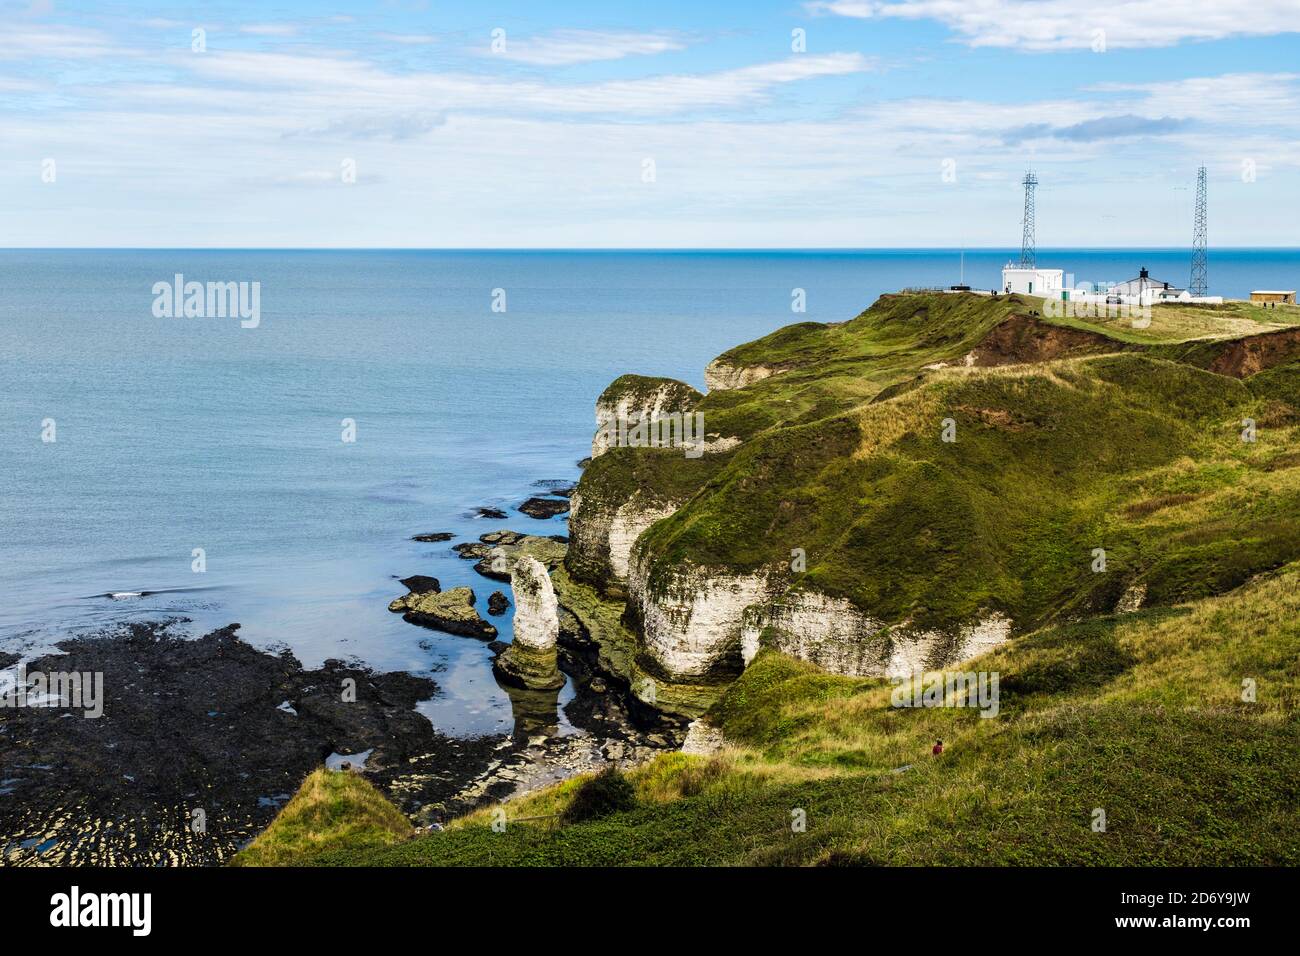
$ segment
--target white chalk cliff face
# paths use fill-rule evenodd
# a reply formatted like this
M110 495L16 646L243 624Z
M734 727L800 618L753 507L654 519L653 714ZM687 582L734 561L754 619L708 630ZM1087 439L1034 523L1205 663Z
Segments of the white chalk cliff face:
M620 582L626 582L628 576L631 552L636 539L654 523L670 516L680 507L680 503L656 507L643 506L637 496L619 507L610 521L608 535L609 563L614 576Z
M1011 620L992 611L954 632L919 631L903 626L887 627L846 601L810 591L780 597L783 576L773 570L737 575L723 569L685 568L671 573L667 586L648 587L648 563L633 551L628 578L629 601L639 615L642 646L648 655L670 679L686 682L714 680L728 676L754 659L765 628L775 649L838 675L894 677L946 666L977 656L1005 642L1011 634Z
M639 492L613 510L598 508L585 500L579 491L571 495L570 532L570 548L579 554L588 567L601 567L606 586L626 584L630 554L637 537L657 521L670 516L681 506L681 502L655 503Z
M598 400L595 407L597 429L592 442L591 458L596 459L612 447L611 437L617 434L617 423L621 420L629 422L638 421L652 421L677 413L689 413L692 402L683 401L683 389L688 389L688 394L697 399L703 396L681 383L672 382L664 384L648 392L634 391L626 393L613 402Z
M557 598L551 581L545 567L532 556L522 556L511 567L511 582L516 607L513 625L514 643L533 650L542 651L553 650L556 646L559 631Z
M814 592L797 592L764 606L748 608L741 636L743 661L748 664L757 653L763 630L769 629L769 642L775 649L839 675L899 677L921 670L940 668L977 656L1003 643L1010 637L1011 621L1001 614L989 613L960 629L956 634L915 630L905 627L888 628L847 601Z
M774 375L776 370L763 365L745 366L734 366L724 363L719 359L715 359L705 368L705 380L706 388L709 392L740 388Z
M640 617L641 643L646 653L670 679L686 682L710 680L736 673L742 668L741 637L745 609L772 597L772 586L766 573L734 575L723 570L692 567L672 571L668 585L652 593L648 586L648 566L634 550L629 562L628 583L629 600Z

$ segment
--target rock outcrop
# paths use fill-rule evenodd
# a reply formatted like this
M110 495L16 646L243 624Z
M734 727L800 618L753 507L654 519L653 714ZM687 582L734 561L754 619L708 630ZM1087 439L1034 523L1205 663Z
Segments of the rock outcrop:
M905 624L888 627L846 601L814 592L785 593L786 576L776 569L737 574L725 568L674 567L652 586L645 561L634 553L628 583L629 604L639 625L640 643L645 662L669 681L706 682L730 679L754 658L762 641L776 650L812 663L829 672L846 676L894 676L943 667L976 656L1007 641L1013 623L1003 614L988 612L960 627L945 631L915 629Z
M725 744L725 740L722 730L701 719L695 719L689 724L686 737L680 750L684 754L698 756L710 756L721 750Z
M437 578L425 575L415 575L401 579L400 583L412 593L438 592L441 590L440 583Z
M557 666L557 642L559 633L558 602L546 568L534 558L524 555L514 562L511 571L511 580L515 603L514 638L508 649L495 660L494 665L500 677L506 682L536 690L556 689L564 684L564 678Z
M406 621L454 634L469 636L489 640L496 637L497 629L482 619L475 607L475 594L469 587L459 587L443 592L435 591L413 592L390 603L389 610L396 613L402 613Z
M597 400L595 411L597 430L592 443L592 459L597 458L612 447L611 435L617 433L617 422L653 421L670 416L688 414L703 399L703 395L689 385L674 379L625 374L610 384Z
M511 567L518 558L524 556L533 557L549 569L555 568L564 561L567 549L566 539L562 537L529 535L508 530L484 533L477 542L464 542L453 547L459 558L476 561L474 568L481 575L495 581L509 582Z
M570 502L561 498L535 497L529 498L520 505L519 510L530 517L543 520L570 512Z
M764 365L736 366L724 362L720 359L715 359L705 368L705 379L706 389L710 392L740 388L769 377L779 370Z

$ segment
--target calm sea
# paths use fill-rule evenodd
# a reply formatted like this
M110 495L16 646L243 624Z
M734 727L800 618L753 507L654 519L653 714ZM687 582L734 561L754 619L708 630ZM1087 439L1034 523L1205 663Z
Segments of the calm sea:
M676 377L702 387L703 367L716 353L796 320L848 320L886 290L957 283L963 266L956 250L831 252L38 251L0 252L0 649L32 652L70 634L135 619L185 615L195 633L238 620L244 639L260 647L289 647L310 668L331 657L359 659L378 669L437 670L442 692L421 708L446 733L508 731L510 703L492 677L484 644L408 625L385 607L402 590L393 577L431 573L448 586L470 584L483 604L495 586L441 545L412 543L413 533L450 530L466 541L498 526L545 533L564 532L563 519L540 523L513 510L543 479L577 479L576 461L589 453L595 398L610 380L627 371ZM247 330L232 318L155 318L152 286L179 273L188 280L260 282L261 325ZM1144 265L1156 279L1187 284L1187 250L1041 250L1038 262L1095 282L1130 278ZM1241 298L1252 288L1295 288L1300 280L1300 250L1212 251L1210 292ZM966 252L963 278L977 288L994 288L1010 251ZM510 511L507 522L471 517L481 504ZM793 289L805 289L807 314L791 314ZM158 592L144 597L113 601L106 592ZM342 441L343 419L355 421L356 441ZM206 554L206 572L191 570L196 547Z

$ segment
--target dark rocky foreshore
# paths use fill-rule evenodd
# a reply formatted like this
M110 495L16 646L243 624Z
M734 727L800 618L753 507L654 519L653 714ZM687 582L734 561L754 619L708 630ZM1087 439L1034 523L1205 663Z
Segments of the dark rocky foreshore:
M278 656L261 652L238 639L236 624L194 640L171 635L166 625L133 627L125 633L69 640L59 646L66 653L29 662L27 670L103 672L103 717L88 720L75 711L39 708L8 709L0 728L0 759L7 793L0 797L0 856L6 863L135 864L213 863L224 859L265 826L307 773L332 753L352 754L372 749L368 766L381 774L394 772L415 757L483 766L492 747L489 742L460 742L441 737L413 707L438 689L432 680L404 673L379 674L331 660L320 670L305 670L288 651ZM203 810L206 832L195 832L194 810ZM355 703L343 699L347 680L355 683Z
M6 709L0 730L0 864L196 865L222 862L265 827L307 774L333 754L365 754L365 774L419 824L433 821L617 758L676 743L682 729L668 724L634 728L622 694L604 690L578 660L578 697L565 707L565 716L586 735L558 735L558 692L509 691L515 711L515 733L466 739L444 737L414 707L438 691L433 679L399 672L382 674L334 660L308 671L287 651L275 656L240 641L235 624L194 640L174 635L167 624L133 626L127 631L62 642L61 653L30 662L27 670L102 672L104 691L103 717L90 719L66 709ZM345 699L346 681L355 682L355 700ZM194 810L203 810L204 828L194 827Z

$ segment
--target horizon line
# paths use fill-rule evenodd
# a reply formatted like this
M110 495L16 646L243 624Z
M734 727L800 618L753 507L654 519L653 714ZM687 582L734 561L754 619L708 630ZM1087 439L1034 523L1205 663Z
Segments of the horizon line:
M1019 247L1013 246L739 246L606 246L596 247L574 246L208 246L0 246L0 252L56 252L69 251L98 252L121 251L157 251L324 252L556 252L608 253L729 252L759 253L768 252L847 253L870 252L1009 252L1018 254ZM1082 245L1078 246L1038 246L1038 252L1184 252L1191 253L1190 246L1104 246ZM1208 247L1210 251L1300 251L1300 245L1224 245Z

